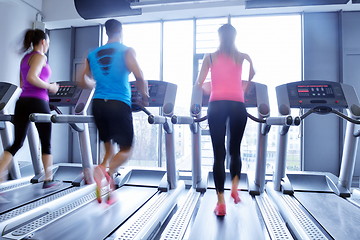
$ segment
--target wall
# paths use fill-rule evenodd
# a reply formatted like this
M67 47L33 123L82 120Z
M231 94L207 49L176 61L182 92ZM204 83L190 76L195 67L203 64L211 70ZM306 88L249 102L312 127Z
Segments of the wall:
M343 69L344 69L342 77L344 83L354 86L355 90L357 93L358 97L360 97L360 67L359 69L360 60L360 12L343 12L342 15L341 29L342 31L342 43L343 47L342 49ZM360 149L358 146L357 157L357 163L356 161L354 176L360 176Z
M59 29L57 30L49 31L50 45L48 56L49 63L52 69L52 82L64 81L68 81L72 80L71 75L72 44L71 37L71 29ZM54 163L69 162L71 155L71 134L69 126L66 124L53 124L52 131L52 151L53 155ZM60 109L64 114L68 114L71 109L62 107Z
M341 70L340 65L339 13L335 12L331 13L304 13L303 46L303 80L324 80L338 82ZM303 170L312 171L324 171L331 172L338 175L340 167L340 149L339 147L342 143L339 131L340 121L335 115L317 115L313 114L304 120L303 143Z
M19 66L22 55L18 50L21 49L22 39L26 29L32 27L32 23L36 20L36 10L19 1L0 1L0 19L2 23L0 25L0 31L2 35L0 39L0 81L12 83L12 84L19 85ZM28 147L27 140L26 140L23 148L19 150L15 157L19 161L30 161L30 155Z
M82 63L86 57L88 52L96 47L100 46L101 40L100 35L101 37L101 28L98 24L97 26L93 26L85 27L75 28L74 35L74 40L73 44L74 48L73 63ZM91 147L93 155L93 160L95 163L98 159L98 145L97 130L95 124L89 124L90 138ZM80 149L76 146L79 146L78 138L77 134L73 134L73 157L74 161L79 161L80 155ZM91 114L91 104L89 107L88 114Z

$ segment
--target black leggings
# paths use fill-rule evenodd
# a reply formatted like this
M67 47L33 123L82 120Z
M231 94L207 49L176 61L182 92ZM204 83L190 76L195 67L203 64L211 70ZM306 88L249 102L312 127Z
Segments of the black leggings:
M15 108L14 119L15 139L13 145L7 148L6 151L10 152L14 156L18 150L22 147L26 136L30 121L28 116L32 113L50 113L49 103L47 101L35 98L21 97L17 102ZM51 154L51 123L35 123L39 134L41 144L42 154Z
M244 103L233 101L222 101L214 101L209 103L208 112L208 120L214 155L214 162L213 169L215 186L218 193L224 193L225 171L224 163L226 155L225 142L226 128L227 120L229 120L230 134L230 144L229 148L231 161L230 166L230 172L232 180L237 175L240 180L241 165L240 146L244 132L247 120L247 112Z

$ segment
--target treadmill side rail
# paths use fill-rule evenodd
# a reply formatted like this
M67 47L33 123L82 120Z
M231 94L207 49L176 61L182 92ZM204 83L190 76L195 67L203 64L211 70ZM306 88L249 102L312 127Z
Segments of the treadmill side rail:
M178 197L185 188L185 185L183 181L179 181L178 185L176 189L169 190L168 192L158 193L151 199L138 211L123 225L109 237L112 239L150 239L155 236L173 209L176 205Z
M297 239L331 239L331 236L326 236L322 230L318 227L310 217L308 213L303 210L301 206L292 196L288 195L284 195L280 192L274 190L272 184L273 183L268 183L266 187L267 192L271 197L276 204L282 216L288 225L291 229Z

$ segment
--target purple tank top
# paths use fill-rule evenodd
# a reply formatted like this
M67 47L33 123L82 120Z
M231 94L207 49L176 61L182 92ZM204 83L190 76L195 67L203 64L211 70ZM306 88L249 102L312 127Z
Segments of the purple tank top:
M31 66L28 64L29 58L38 52L34 52L36 51L29 53L24 56L21 62L20 68L21 78L23 83L22 88L22 92L20 96L21 97L28 97L41 99L47 101L49 101L48 91L47 89L39 88L33 85L27 81L27 75ZM51 75L51 69L47 62L46 65L43 67L39 76L40 79L48 83Z

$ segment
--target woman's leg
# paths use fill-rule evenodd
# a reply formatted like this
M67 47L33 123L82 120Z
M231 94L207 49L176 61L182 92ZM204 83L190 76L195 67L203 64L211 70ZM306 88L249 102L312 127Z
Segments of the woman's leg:
M26 100L20 98L17 102L15 107L14 118L13 125L14 123L14 132L15 138L13 144L10 146L4 146L5 150L0 160L0 176L2 179L6 179L6 174L8 170L8 167L13 157L22 146L25 139L29 123L29 119L28 104Z
M229 145L231 163L230 161L230 172L232 180L232 194L231 194L234 199L235 203L240 201L237 191L240 178L241 169L242 165L241 161L240 148L247 121L247 114L246 109L244 104L239 102L232 102L230 106L231 106L231 110L229 119L230 129L230 147Z
M212 143L214 155L214 159L213 172L215 185L218 197L218 204L225 204L224 195L225 169L224 163L226 155L225 142L226 126L226 122L227 116L225 111L224 113L225 105L223 102L217 101L215 102L210 102L208 110L208 121Z
M44 166L45 177L44 181L52 181L53 179L52 173L53 159L51 153L51 142L52 124L50 123L35 123L36 127L38 131L41 145L43 168ZM46 101L38 99L34 99L34 106L37 106L32 109L32 112L37 113L51 114L50 113L49 103Z
M45 181L51 181L52 179L52 173L53 159L51 153L51 132L52 126L51 128L51 123L36 123L36 125L39 135L41 145L42 155L42 161L44 169L45 175Z
M10 152L6 151L4 151L4 152L0 159L0 183L6 181L7 179L8 171L8 167L13 157L13 156Z

